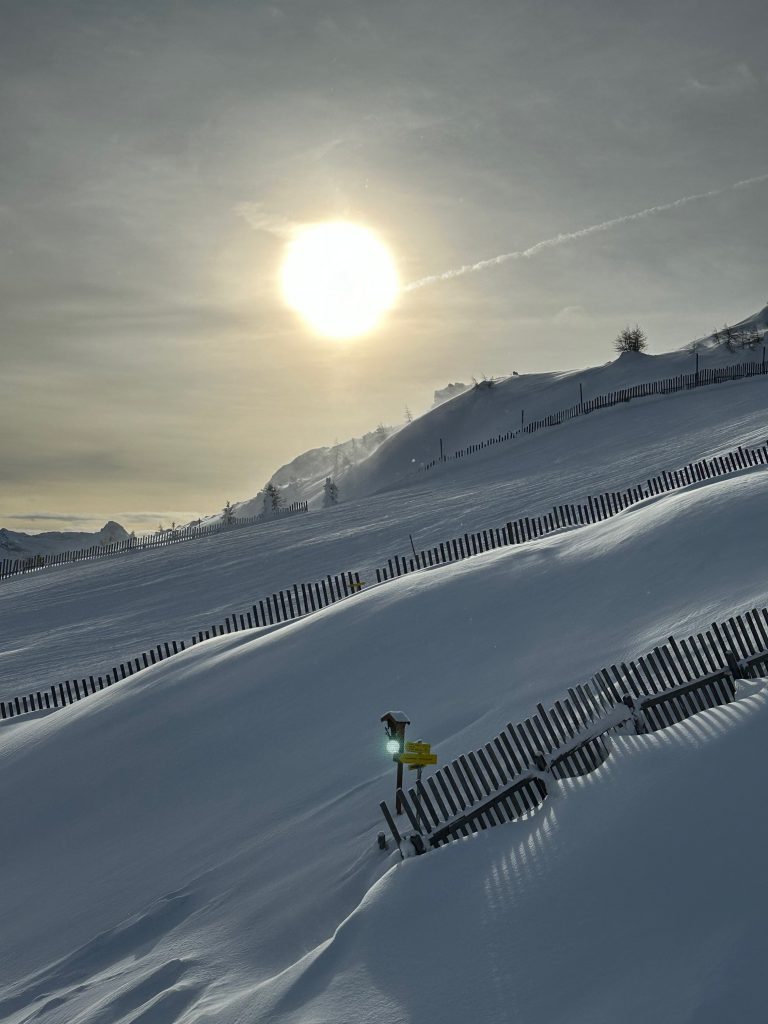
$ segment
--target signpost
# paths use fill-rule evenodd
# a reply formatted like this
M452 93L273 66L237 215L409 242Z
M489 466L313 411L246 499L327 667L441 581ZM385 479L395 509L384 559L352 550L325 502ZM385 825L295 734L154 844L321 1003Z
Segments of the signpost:
M397 766L396 793L396 814L402 814L402 808L399 794L403 786L403 766L408 766L409 770L417 770L417 787L421 780L423 766L437 764L437 754L433 753L430 744L421 741L405 742L405 729L410 723L406 715L401 711L390 711L381 717L387 737L386 749Z
M419 754L412 754L407 753L400 755L399 759L402 764L407 765L412 769L432 764L433 765L437 763L437 755L433 753Z
M401 764L409 765L409 770L420 768L426 765L432 765L437 763L437 755L431 751L431 744L420 742L409 742L405 744L405 751L399 755L399 760Z

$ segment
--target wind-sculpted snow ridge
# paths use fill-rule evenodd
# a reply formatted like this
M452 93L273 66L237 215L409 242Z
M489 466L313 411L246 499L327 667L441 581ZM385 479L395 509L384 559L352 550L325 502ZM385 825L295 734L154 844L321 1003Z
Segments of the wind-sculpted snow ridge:
M409 859L393 866L327 940L277 977L235 1000L238 1009L248 1008L253 1020L280 1023L374 1020L397 1024L430 1018L456 1024L469 1020L592 1024L620 1020L629 1024L720 1024L727 1020L761 1020L764 1002L763 924L768 907L768 894L762 880L768 832L765 815L758 813L765 782L765 745L768 738L768 695L762 680L736 702L648 736L612 737L610 758L591 775L554 783L550 800L541 810L509 827L446 848L440 857Z
M535 517L525 517L515 522L439 543L434 548L388 559L388 568L375 568L377 583L386 582L407 573L454 562L505 546L531 542L558 530L593 524L619 514L640 503L686 487L705 484L714 479L768 465L768 445L752 449L739 448L710 460L704 459L675 470L663 471L639 485L587 499L584 505L556 505L551 513ZM358 572L347 571L314 583L299 584L259 601L249 609L224 616L224 622L193 634L190 643L195 644L216 636L253 628L272 628L361 592L365 585ZM112 667L111 671L79 677L0 702L0 722L28 714L45 713L62 708L185 650L185 641L171 640L151 648Z
M647 480L620 490L594 496L589 495L583 504L556 504L550 512L536 516L525 516L500 528L492 527L478 532L444 540L427 549L389 558L386 567L376 568L376 582L384 582L408 573L456 561L505 546L531 542L558 530L582 527L613 517L641 503L683 488L703 484L720 477L768 465L768 444L754 449L739 448L712 459L703 459L670 471L664 470Z
M225 616L224 622L212 625L210 629L198 630L191 638L192 645L225 635L245 630L269 630L307 614L312 614L327 606L361 592L362 586L358 573L347 572L316 582L294 584L293 588L261 599L247 610ZM0 722L13 720L21 715L50 713L78 702L169 658L185 652L186 642L172 639L113 666L110 672L102 675L90 674L86 679L83 675L31 693L0 702Z
M711 629L678 642L673 636L643 657L596 672L589 682L569 688L567 695L547 709L539 702L535 714L516 724L510 723L493 740L439 768L406 792L399 787L396 800L414 831L403 836L386 801L380 804L386 824L403 857L406 850L421 855L427 850L525 816L548 798L553 780L589 774L604 763L609 752L606 739L621 731L643 734L667 727L708 709L728 704L736 698L739 681L768 672L768 608L731 615L727 622L713 623Z

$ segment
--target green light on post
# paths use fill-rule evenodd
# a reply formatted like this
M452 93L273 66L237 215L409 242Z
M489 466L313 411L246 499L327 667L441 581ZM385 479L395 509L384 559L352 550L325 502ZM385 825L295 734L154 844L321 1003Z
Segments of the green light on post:
M400 742L396 739L390 739L386 744L386 749L388 753L393 754L399 753L400 749Z

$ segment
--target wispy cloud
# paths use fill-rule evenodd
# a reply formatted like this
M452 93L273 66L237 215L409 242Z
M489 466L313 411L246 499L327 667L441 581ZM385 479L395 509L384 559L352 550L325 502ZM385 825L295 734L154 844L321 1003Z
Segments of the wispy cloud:
M747 64L740 63L713 76L706 78L690 77L686 82L684 90L690 94L708 97L731 96L739 95L752 90L759 85L759 79Z
M691 203L718 196L734 190L745 188L768 181L768 174L764 174L717 189L702 193L686 196L671 202L657 205L640 211L615 218L571 232L561 234L539 242L526 249L510 252L419 279L405 286L405 291L413 291L426 286L477 272L497 266L512 260L531 258L544 250L615 228L621 225L646 218L653 215L676 209Z
M288 218L282 215L266 209L262 203L250 201L240 203L235 207L236 211L254 230L270 234L279 239L288 241L294 238L304 225L300 222Z
M552 317L553 321L557 324L571 324L585 320L588 316L586 309L581 305L570 305L562 308Z

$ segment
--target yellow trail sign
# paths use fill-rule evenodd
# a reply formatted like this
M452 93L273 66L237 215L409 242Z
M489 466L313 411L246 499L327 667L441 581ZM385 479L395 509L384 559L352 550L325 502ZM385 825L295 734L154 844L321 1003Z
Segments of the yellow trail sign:
M427 754L431 753L431 744L419 742L406 742L405 746L405 750L407 753L422 754Z
M433 753L404 753L399 756L400 763L413 766L422 766L437 763L437 754Z

